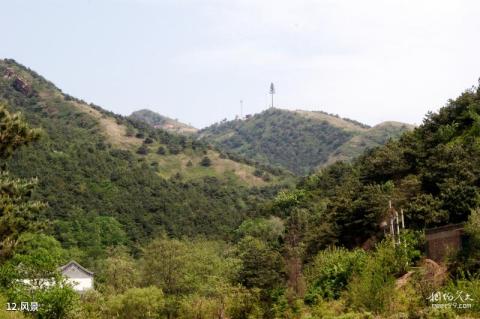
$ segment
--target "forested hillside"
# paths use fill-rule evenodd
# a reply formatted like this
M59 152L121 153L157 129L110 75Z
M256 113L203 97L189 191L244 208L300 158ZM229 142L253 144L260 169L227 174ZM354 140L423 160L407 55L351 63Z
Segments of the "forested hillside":
M199 131L200 138L217 145L220 149L238 154L257 161L285 168L299 175L305 175L315 169L340 160L350 160L361 154L364 150L384 144L389 138L396 138L403 132L413 128L409 125L395 122L385 122L372 128L358 122L322 112L296 111L291 111L280 109L269 109L261 113L245 119L218 123Z
M31 126L41 129L41 138L39 142L19 151L6 164L13 175L24 178L41 177L35 199L48 202L48 207L43 213L51 222L50 228L67 245L91 246L93 250L117 241L133 242L164 232L175 236L204 234L214 238L227 238L243 219L255 213L254 207L273 194L276 188L267 186L278 178L265 172L269 179L254 175L257 168L231 160L193 139L152 128L142 122L119 116L64 94L52 84L34 72L10 60L1 60L0 65L0 100L8 104L9 110L21 112Z
M39 303L38 312L14 312L0 308L0 318L117 319L173 318L188 319L229 318L233 319L408 318L473 318L480 313L479 259L480 255L480 166L476 160L480 155L480 87L468 90L437 113L429 113L421 126L348 162L338 162L302 179L295 187L281 189L282 171L270 170L276 181L260 176L263 187L252 186L237 175L211 171L185 176L162 177L160 162L153 160L165 156L201 157L200 165L207 168L218 164L210 157L218 153L218 160L239 163L191 138L153 129L144 123L112 114L62 93L42 77L10 60L0 62L0 160L0 301L5 304L27 300ZM459 253L450 253L444 267L423 259L424 228L465 221L465 246ZM64 282L57 267L74 258L95 273L95 289L78 294ZM407 229L401 232L397 243L379 227L386 214L389 202L405 211ZM462 308L433 308L431 298L438 292L446 296L470 297ZM339 121L344 125L359 127L356 122ZM27 121L10 110L21 110ZM42 278L54 278L48 285L43 284Z
M395 207L403 208L408 227L421 230L425 228L467 221L470 213L480 205L480 166L477 159L480 155L480 90L476 88L464 92L460 97L451 101L437 113L429 113L421 126L410 132L406 132L397 140L388 141L386 145L369 150L351 163L339 162L331 165L303 179L296 190L288 196L295 198L295 207L307 209L306 216L310 218L317 216L318 227L327 230L321 235L325 237L313 246L335 243L352 247L362 244L366 240L373 237L379 238L383 235L379 225L384 218L385 209L390 199Z

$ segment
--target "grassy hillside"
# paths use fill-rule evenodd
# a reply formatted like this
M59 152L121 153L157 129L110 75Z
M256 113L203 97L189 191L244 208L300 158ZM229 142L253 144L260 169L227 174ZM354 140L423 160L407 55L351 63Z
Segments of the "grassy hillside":
M178 121L162 115L147 109L143 109L133 112L130 116L131 118L143 121L152 126L161 129L177 133L184 134L192 134L197 132L197 129L192 126Z
M230 236L233 229L247 216L253 213L253 207L272 195L276 188L267 186L282 179L273 175L269 178L255 174L256 168L227 158L204 144L187 137L152 128L142 122L116 115L65 94L39 75L11 60L0 60L0 100L6 102L13 111L20 111L31 126L41 128L43 137L35 145L22 149L6 164L15 175L23 178L40 177L40 185L36 196L50 205L43 216L52 221L51 227L62 240L72 245L83 241L75 236L90 227L102 233L98 228L97 218L107 216L119 221L129 240L134 241L163 231L177 236L205 234L212 237Z
M412 128L409 125L391 122L386 122L372 128L358 122L322 112L298 111L291 111L280 109L270 109L246 119L217 123L198 132L200 139L211 142L223 150L239 154L256 161L282 167L300 175L305 175L316 168L333 162L337 160L349 160L361 154L365 149L384 144L390 138L396 138L403 132Z
M378 124L364 131L360 131L352 137L352 138L342 145L330 155L327 162L320 165L320 168L339 161L349 161L363 153L366 149L370 149L386 143L390 139L397 139L403 132L411 130L414 128L412 125L393 121L389 121Z

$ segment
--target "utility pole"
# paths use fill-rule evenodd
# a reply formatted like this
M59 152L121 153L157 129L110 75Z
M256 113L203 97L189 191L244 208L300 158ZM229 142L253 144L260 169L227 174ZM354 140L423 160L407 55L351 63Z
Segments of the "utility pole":
M405 228L404 213L402 208L400 211L400 215L397 211L392 205L391 199L388 203L388 208L386 216L384 220L380 223L380 227L384 230L384 234L386 234L388 229L389 229L388 233L392 236L393 246L401 244L401 232L403 232Z
M271 108L275 107L274 106L274 100L273 100L275 92L275 88L273 82L272 82L270 86L270 92L269 92L271 95Z

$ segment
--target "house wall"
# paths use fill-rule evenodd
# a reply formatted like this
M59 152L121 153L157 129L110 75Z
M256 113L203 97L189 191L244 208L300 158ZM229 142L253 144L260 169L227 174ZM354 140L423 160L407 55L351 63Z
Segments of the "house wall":
M76 264L72 263L62 270L62 274L66 279L68 283L72 285L74 290L80 292L95 288L94 287L92 275L79 268Z
M80 292L86 291L92 289L93 289L93 278L71 278L65 277L66 281L75 291ZM46 288L54 285L54 280L52 279L48 280L44 279L31 280L29 279L23 279L19 281L28 286L37 287L42 287Z
M91 278L67 278L67 282L72 285L74 290L77 291L84 291L88 290L93 289L93 278L89 277Z

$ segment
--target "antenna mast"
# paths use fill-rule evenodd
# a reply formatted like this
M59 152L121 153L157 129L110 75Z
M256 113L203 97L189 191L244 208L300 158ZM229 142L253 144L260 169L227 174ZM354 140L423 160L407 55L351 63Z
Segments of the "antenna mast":
M269 92L271 95L271 108L275 107L274 106L274 95L276 92L275 93L275 88L273 82L272 82L270 86L270 92Z

